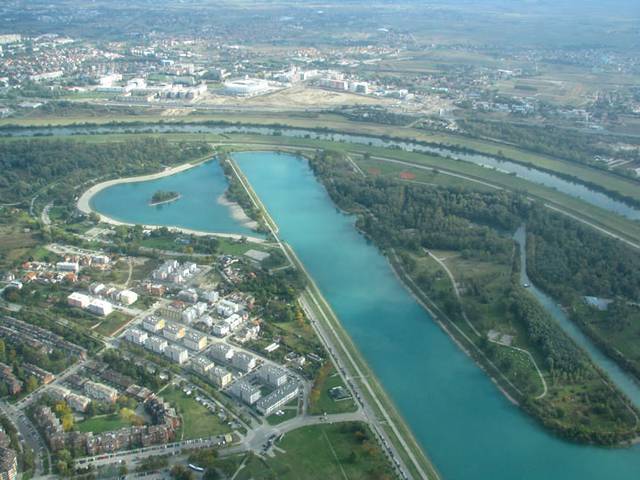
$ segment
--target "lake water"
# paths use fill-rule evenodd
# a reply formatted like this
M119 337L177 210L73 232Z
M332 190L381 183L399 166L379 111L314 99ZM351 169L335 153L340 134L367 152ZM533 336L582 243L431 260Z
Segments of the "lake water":
M210 232L242 234L249 236L262 236L231 217L229 207L219 204L218 199L226 190L228 186L227 180L221 167L217 161L210 161L173 175L149 181L126 183L119 184L102 190L92 197L90 204L93 209L116 220L136 224L185 227L190 229ZM181 196L177 201L154 206L148 205L151 198L157 190L178 192Z
M552 436L505 398L485 374L453 342L417 303L394 275L386 259L355 230L353 218L338 211L303 159L295 156L270 152L234 153L235 159L279 226L282 238L292 246L334 309L346 329L444 478L450 480L632 480L640 478L640 448L608 449L572 444ZM191 169L152 185L121 185L122 193L145 189L135 200L126 201L109 189L101 193L109 197L95 199L94 206L100 212L127 221L144 223L148 217L152 223L220 231L223 225L233 229L233 221L216 208L219 185ZM199 208L181 200L156 211L151 218L146 202L157 188L187 192L201 198L192 200ZM179 178L177 184L171 184L170 178Z

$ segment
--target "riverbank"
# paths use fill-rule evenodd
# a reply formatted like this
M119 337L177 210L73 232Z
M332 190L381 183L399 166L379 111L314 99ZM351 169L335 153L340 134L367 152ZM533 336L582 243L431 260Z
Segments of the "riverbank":
M109 180L96 184L85 191L79 198L76 204L79 211L88 215L94 213L98 216L101 222L112 225L136 226L134 223L121 221L103 214L93 209L91 205L92 198L100 192L113 186L121 184L142 182L154 180L173 175L186 171L202 164L208 160L204 158L202 161L192 162L166 169L160 172L146 175ZM175 232L198 236L212 236L237 240L244 239L253 243L265 243L265 239L258 237L247 235L190 229L184 227L144 224L143 227L150 230L166 228L170 231ZM240 217L240 213L236 211L234 218Z

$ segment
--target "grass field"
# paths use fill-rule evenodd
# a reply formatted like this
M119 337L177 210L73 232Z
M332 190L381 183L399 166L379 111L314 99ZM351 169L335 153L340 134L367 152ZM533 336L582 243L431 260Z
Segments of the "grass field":
M352 397L340 400L333 400L329 394L329 390L335 387L342 387L346 389L346 387L340 376L333 367L332 368L324 383L320 387L320 395L317 401L312 403L309 408L311 414L320 415L324 413L330 414L352 412L357 411L357 406Z
M172 386L162 391L161 395L163 399L175 406L182 419L183 423L180 434L184 440L198 438L207 437L231 432L231 430L226 424L222 423L218 417L191 397L186 395L178 388Z
M106 318L101 321L94 331L102 335L106 336L110 336L112 335L127 323L131 321L131 317L127 316L120 312L115 311Z
M132 425L129 421L123 419L117 414L112 414L110 415L95 417L85 420L76 424L77 429L81 432L92 432L95 434L116 430Z
M375 478L380 480L395 478L383 453L373 439L373 435L364 424L352 423L324 425L305 427L286 434L277 446L285 452L278 452L274 458L267 457L263 459L253 456L248 457L243 469L239 471L236 480L264 480L268 479L291 480L305 479L310 480L340 479L359 480ZM232 474L231 470L224 473Z

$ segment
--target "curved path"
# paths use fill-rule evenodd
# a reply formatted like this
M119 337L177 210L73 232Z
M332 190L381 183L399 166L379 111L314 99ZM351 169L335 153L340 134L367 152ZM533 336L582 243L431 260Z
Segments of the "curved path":
M454 292L459 302L463 318L470 328L478 337L482 337L482 336L468 318L465 310L462 301L458 285L452 273L448 267L443 261L428 250L424 249L427 254L438 263L447 274L453 286ZM504 344L496 340L489 339L492 343L523 353L528 356L534 367L540 379L543 389L542 393L535 397L537 399L541 399L545 397L548 392L548 387L543 375L532 354L527 350L522 348Z

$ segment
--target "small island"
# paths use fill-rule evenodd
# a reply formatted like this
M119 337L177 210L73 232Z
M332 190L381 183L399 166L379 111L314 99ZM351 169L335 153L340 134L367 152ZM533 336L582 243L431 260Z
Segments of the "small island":
M154 206L158 205L172 202L177 200L182 196L178 192L158 190L153 195L149 203L150 206Z

